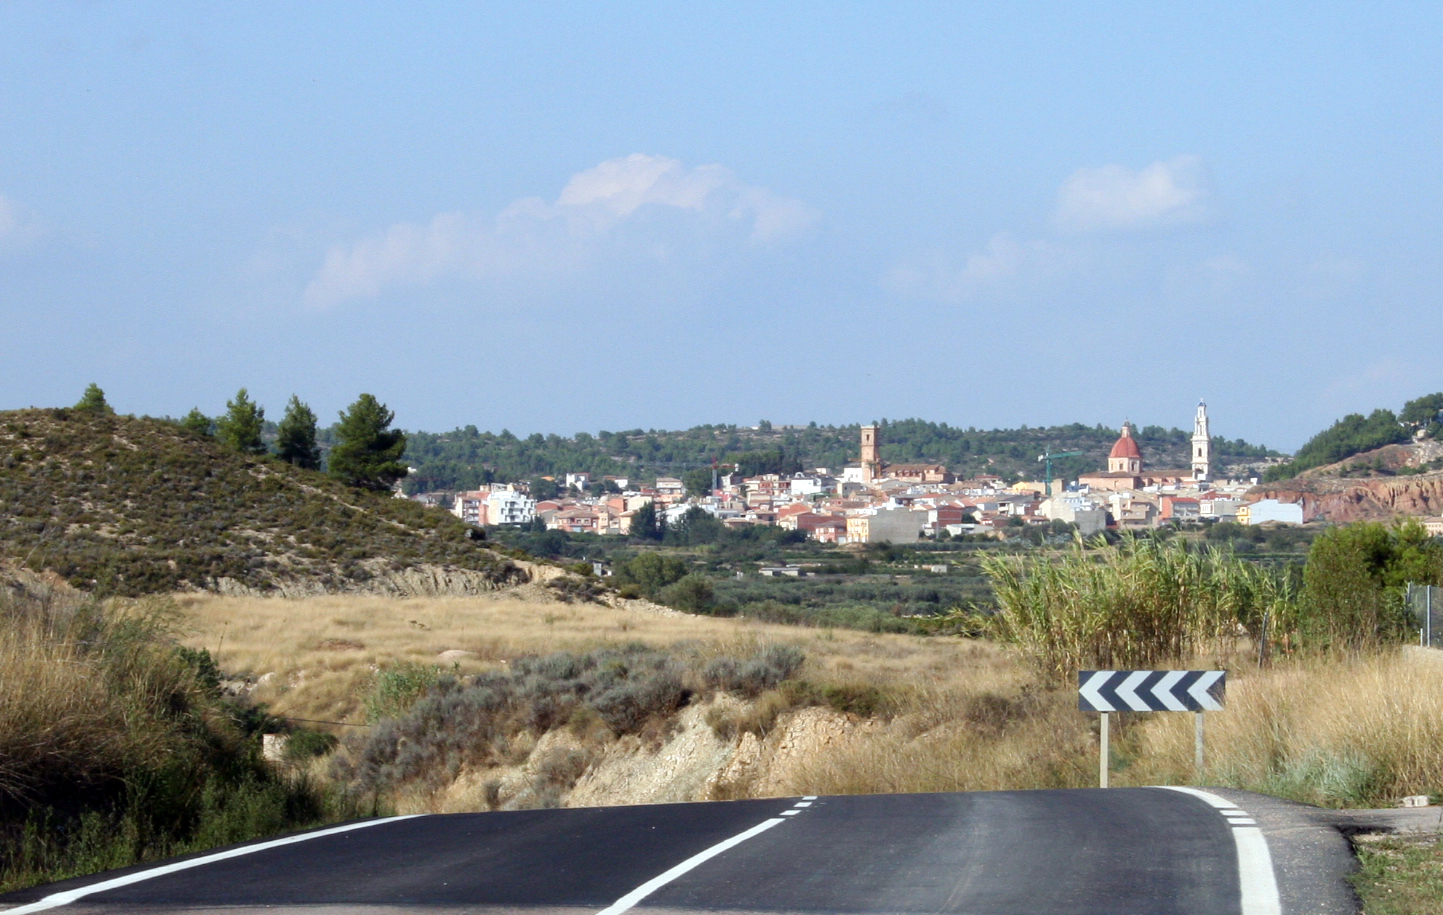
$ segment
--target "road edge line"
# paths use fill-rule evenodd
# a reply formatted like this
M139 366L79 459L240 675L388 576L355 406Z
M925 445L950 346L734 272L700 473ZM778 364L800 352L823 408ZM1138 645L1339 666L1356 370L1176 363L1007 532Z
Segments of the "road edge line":
M1269 847L1259 826L1238 826L1229 824L1237 852L1241 899L1240 906L1242 915L1281 915L1281 901ZM1154 786L1163 789L1195 796L1216 809L1240 809L1237 805L1218 795L1195 788L1178 786Z
M323 837L422 816L415 814L367 820L248 845L165 865L155 867L120 877L49 895L35 902L4 910L0 915L26 915L67 905L89 895L123 887L154 878L261 851Z
M786 821L780 817L774 817L728 839L714 845L691 857L638 887L598 913L598 915L621 915L651 894L708 860Z

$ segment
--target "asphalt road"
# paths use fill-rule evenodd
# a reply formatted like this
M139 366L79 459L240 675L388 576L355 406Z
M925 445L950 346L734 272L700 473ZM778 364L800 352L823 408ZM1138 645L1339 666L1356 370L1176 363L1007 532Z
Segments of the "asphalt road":
M671 912L962 913L969 915L1114 915L1154 913L1270 915L1280 908L1248 889L1235 829L1255 833L1248 811L1230 813L1193 795L1145 788L845 797L430 816L389 821L270 847L157 875L153 866L103 874L0 897L0 904L26 913L59 902L59 913L287 912L426 913L590 913L660 915ZM98 892L86 892L128 873L138 880Z

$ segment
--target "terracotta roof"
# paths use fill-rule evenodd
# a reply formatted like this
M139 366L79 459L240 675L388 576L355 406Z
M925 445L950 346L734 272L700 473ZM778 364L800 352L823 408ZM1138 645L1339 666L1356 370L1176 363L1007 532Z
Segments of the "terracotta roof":
M1113 446L1109 455L1109 459L1120 458L1135 458L1140 460L1142 456L1136 442L1132 437L1130 426L1124 425L1122 434Z

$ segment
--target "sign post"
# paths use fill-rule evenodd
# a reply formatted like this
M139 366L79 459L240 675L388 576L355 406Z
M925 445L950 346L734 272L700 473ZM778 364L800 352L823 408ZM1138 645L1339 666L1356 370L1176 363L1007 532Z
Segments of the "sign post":
M1192 711L1196 712L1195 735L1195 777L1200 779L1204 770L1204 712L1222 710L1225 690L1225 671L1079 671L1079 709L1101 712L1099 781L1101 788L1109 787L1109 713L1117 711Z

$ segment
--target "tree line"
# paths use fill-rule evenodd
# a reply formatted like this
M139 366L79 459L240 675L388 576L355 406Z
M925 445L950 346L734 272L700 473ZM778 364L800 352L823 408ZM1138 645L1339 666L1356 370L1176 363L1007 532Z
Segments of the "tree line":
M339 421L330 431L333 442L323 458L316 413L293 393L280 422L275 425L273 444L267 444L265 409L242 386L220 416L210 417L196 407L175 423L197 437L211 439L240 454L271 457L297 467L324 473L350 486L383 492L407 475L409 469L401 460L407 446L406 433L391 428L395 414L373 395L366 392L339 414ZM91 382L74 409L113 414L101 388Z
M1307 441L1291 461L1269 468L1263 478L1268 482L1292 478L1309 469L1336 463L1358 454L1388 445L1406 442L1412 435L1421 434L1425 437L1437 437L1443 430L1443 391L1417 398L1406 403L1400 415L1387 408L1380 408L1365 416L1360 413L1348 414Z

